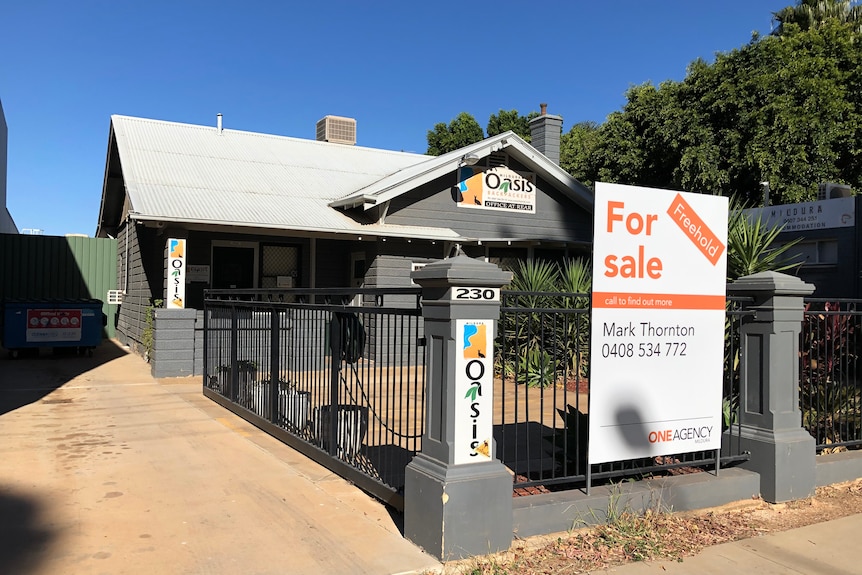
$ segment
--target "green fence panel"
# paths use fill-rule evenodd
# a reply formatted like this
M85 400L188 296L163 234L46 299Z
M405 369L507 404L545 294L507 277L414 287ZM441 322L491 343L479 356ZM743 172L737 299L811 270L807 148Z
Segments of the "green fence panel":
M7 299L98 299L103 301L103 311L108 318L104 336L114 338L117 306L107 304L107 291L117 289L117 243L115 239L101 238L0 234L0 301Z

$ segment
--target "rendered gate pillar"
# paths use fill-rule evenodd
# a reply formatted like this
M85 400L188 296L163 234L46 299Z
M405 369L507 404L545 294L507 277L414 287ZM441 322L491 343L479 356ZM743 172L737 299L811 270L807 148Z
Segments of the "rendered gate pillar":
M443 561L507 550L511 545L513 520L512 501L513 477L495 456L492 424L493 406L494 332L500 309L500 288L511 280L511 274L492 264L461 255L427 265L411 275L414 281L423 287L422 301L426 347L426 393L422 450L406 467L404 502L405 537Z
M814 494L816 483L816 451L814 438L801 426L801 414L799 404L799 341L804 308L803 297L812 293L815 287L793 276L775 272L762 272L740 278L728 287L728 295L753 297L756 314L753 319L745 319L742 324L740 348L744 358L740 389L740 446L751 453L750 460L741 465L761 474L761 497L770 502L779 502L809 497Z

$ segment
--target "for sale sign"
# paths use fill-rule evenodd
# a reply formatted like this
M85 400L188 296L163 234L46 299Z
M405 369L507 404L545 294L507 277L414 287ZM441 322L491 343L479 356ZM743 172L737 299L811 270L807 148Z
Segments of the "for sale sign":
M596 463L720 448L726 282L727 199L722 197L602 183L596 183L593 292L591 338L590 438L589 461Z

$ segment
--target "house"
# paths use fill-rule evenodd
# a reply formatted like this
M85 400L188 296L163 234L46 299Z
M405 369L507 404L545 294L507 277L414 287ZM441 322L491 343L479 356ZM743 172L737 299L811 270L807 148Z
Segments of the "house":
M529 258L561 259L589 253L592 236L592 192L558 166L561 117L545 114L532 121L532 139L538 150L510 131L438 157L355 146L355 120L329 116L318 122L318 140L312 140L224 129L220 114L214 127L112 115L97 236L118 238L118 285L125 295L118 312L117 335L123 343L141 342L149 305L167 298L169 240L185 239L186 277L182 307L200 309L206 288L355 287L410 287L410 272L418 266L448 256L457 245L468 255L503 263Z

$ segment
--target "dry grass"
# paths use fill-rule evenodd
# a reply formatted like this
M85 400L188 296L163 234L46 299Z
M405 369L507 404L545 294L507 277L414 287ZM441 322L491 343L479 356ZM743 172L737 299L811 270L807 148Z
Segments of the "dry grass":
M653 510L642 513L610 510L610 522L596 527L580 529L551 538L534 538L518 541L505 553L447 564L444 573L455 575L521 575L580 574L634 561L669 560L682 561L684 557L693 556L708 546L813 524L862 512L862 479L856 481L818 489L814 497L785 504L772 505L758 500L699 512L675 513Z

